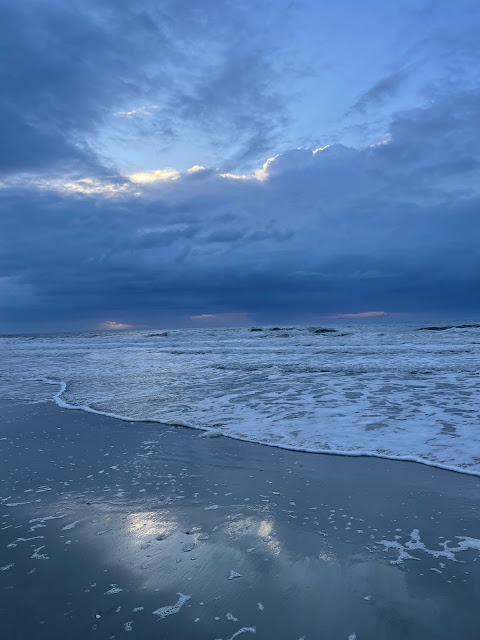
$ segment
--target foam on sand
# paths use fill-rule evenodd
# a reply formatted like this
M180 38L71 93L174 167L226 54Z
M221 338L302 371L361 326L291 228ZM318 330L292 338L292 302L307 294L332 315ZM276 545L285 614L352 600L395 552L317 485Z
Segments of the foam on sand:
M13 541L7 545L7 548L14 548L19 544L17 543L26 542L37 539L42 539L45 537L43 536L31 536L33 537L26 538L20 537Z
M0 385L22 384L22 395L28 395L27 379L59 385L52 399L63 408L82 410L134 422L145 421L202 429L207 437L216 434L287 449L339 455L370 456L415 462L480 476L480 431L476 428L480 404L480 393L477 374L480 364L480 343L475 323L450 324L441 331L416 331L418 324L356 325L346 331L313 332L307 328L288 328L283 331L290 339L278 341L278 331L252 332L246 329L172 331L153 347L147 332L135 331L122 335L97 335L75 334L64 336L1 338ZM39 393L38 383L32 386L32 396Z
M238 622L238 618L237 618L230 612L226 614L226 619L230 621L237 622Z
M114 583L113 582L110 586L112 587L107 591L106 591L104 595L115 595L123 591L124 590L120 588Z
M232 580L236 578L243 577L242 574L239 573L233 570L231 570L229 575L228 578L230 580Z
M45 560L49 560L50 558L45 554L40 554L39 552L43 549L44 549L46 545L43 545L35 549L31 557L32 559Z
M155 615L162 619L167 617L178 613L182 607L187 601L191 599L191 596L178 593L179 599L174 605L161 607L152 612L154 616Z
M3 506L10 507L14 507L21 506L29 504L31 504L31 502L27 501L25 502L19 502L11 503L7 503Z
M406 560L421 560L417 556L413 556L408 552L413 551L420 551L436 558L445 558L454 562L464 562L457 559L456 554L470 550L475 550L480 552L480 539L463 536L455 536L458 541L455 545L451 540L444 540L438 543L441 549L429 549L421 540L419 529L414 529L410 535L410 539L403 544L397 540L390 541L381 539L378 543L384 546L386 550L394 549L398 554L395 560L389 562L396 565L401 564Z

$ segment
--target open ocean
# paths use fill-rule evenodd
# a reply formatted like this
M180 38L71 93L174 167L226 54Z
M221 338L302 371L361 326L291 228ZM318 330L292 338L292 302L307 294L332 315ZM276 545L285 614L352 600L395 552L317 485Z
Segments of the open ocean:
M59 405L118 416L128 420L147 420L208 430L215 429L230 437L296 450L376 456L416 461L480 476L480 328L451 328L444 330L419 330L421 323L358 323L329 325L327 332L324 328L194 329L159 331L138 331L0 336L0 397L45 401L45 386L31 379L52 382L51 396Z

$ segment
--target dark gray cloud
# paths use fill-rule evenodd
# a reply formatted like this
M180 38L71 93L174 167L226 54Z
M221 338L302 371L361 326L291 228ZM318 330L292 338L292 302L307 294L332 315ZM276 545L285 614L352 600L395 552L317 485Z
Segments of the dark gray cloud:
M476 125L478 94L463 94L461 104L448 95L426 108L402 113L391 123L391 140L359 151L338 145L319 151L296 149L271 159L263 170L263 180L226 178L211 170L182 175L176 180L132 185L110 197L100 194L72 194L49 188L11 186L2 190L0 268L6 302L3 309L3 324L18 323L26 309L44 323L71 320L91 326L107 318L132 323L182 323L192 314L244 312L260 320L306 317L310 313L331 313L380 309L388 311L445 311L480 312L480 253L479 134ZM468 135L469 145L458 142Z
M73 4L38 2L15 3L6 1L3 6L0 27L0 54L3 61L0 78L1 93L0 104L0 121L2 128L2 142L0 154L0 170L4 173L36 171L48 168L67 170L102 170L102 165L86 141L85 134L94 130L102 116L102 112L111 100L111 95L121 71L121 66L115 55L115 39L106 32L96 28L95 19L84 12L76 12Z
M3 128L0 163L0 325L4 330L93 326L107 320L132 324L186 324L190 315L231 314L261 322L300 321L315 314L379 310L405 312L432 311L480 313L480 213L480 78L464 68L477 44L466 37L443 82L432 82L421 101L391 116L381 140L363 149L337 144L321 150L291 149L272 158L252 177L237 175L241 168L278 145L290 111L282 89L288 88L287 64L298 70L294 55L280 54L272 36L290 9L283 1L278 14L268 2L258 22L254 3L176 1L129 3L123 0L101 2L7 1L0 27L0 124ZM217 168L136 178L121 176L107 152L109 135L127 150L139 139L148 141L154 151L174 145L187 132L199 149L204 139L225 163ZM383 104L410 80L410 66L400 65L401 70L376 82L358 101L356 111ZM449 50L448 37L439 33L435 46ZM227 18L212 20L217 11Z
M109 146L98 142L99 133L121 145L135 145L144 137L153 149L167 149L186 131L215 145L232 145L232 154L243 160L264 153L270 148L287 116L286 104L275 85L275 77L280 71L275 61L276 49L269 40L269 27L257 24L249 3L242 5L222 0L218 2L155 2L147 0L139 4L123 1L110 2L29 0L23 3L7 0L3 5L0 26L0 119L2 142L0 153L0 173L52 171L98 173L114 170L113 163L102 158Z

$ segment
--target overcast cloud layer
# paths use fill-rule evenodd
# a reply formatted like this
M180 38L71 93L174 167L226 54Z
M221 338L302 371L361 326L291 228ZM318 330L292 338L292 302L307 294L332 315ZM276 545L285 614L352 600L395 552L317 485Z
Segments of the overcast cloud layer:
M389 313L453 313L473 316L480 313L480 78L478 34L480 14L473 3L435 3L435 7L406 2L393 10L374 1L325 10L312 3L194 2L40 2L6 2L0 27L0 327L2 331L92 328L109 321L137 326L189 326L208 323L308 322L322 315L385 311ZM363 37L351 38L354 23L363 28Z

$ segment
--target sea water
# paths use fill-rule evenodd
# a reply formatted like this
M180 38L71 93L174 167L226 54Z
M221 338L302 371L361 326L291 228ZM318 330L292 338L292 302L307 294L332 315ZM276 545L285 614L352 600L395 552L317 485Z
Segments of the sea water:
M169 424L216 430L227 436L296 450L388 457L416 461L480 476L480 328L455 326L443 330L421 329L421 323L375 323L330 324L326 327L276 327L224 329L189 329L162 331L118 331L0 337L0 397L41 398L38 379L51 382L51 396L62 406L115 415L130 420L149 420Z

